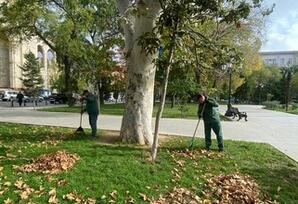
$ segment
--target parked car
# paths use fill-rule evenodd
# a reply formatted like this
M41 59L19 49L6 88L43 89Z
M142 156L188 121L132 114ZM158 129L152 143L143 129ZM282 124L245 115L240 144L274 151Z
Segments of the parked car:
M65 94L59 93L61 94L53 94L48 97L48 99L51 104L57 104L55 103L64 104L67 102L67 96Z
M30 97L25 95L24 96L23 100L27 103L28 102L33 102L34 101L34 97ZM37 102L43 102L44 100L44 98L40 96L39 96L36 98Z
M39 96L40 96L44 99L49 99L47 98L51 95L51 91L47 89L40 89L39 92Z
M0 90L0 99L2 102L2 98L4 97L4 90Z
M30 102L31 102L31 101L30 97L29 97L25 95L24 96L23 101L27 103Z
M18 91L12 90L2 90L0 94L1 96L2 101L10 101L16 98L16 97L18 93Z

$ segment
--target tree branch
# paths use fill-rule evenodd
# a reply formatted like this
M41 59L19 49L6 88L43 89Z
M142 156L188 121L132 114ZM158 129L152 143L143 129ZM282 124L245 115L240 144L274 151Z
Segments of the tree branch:
M43 41L54 51L57 53L58 53L57 48L53 45L55 44L52 44L48 39L47 40L45 36L43 36L43 34L39 31L38 30L34 25L35 33L42 41Z

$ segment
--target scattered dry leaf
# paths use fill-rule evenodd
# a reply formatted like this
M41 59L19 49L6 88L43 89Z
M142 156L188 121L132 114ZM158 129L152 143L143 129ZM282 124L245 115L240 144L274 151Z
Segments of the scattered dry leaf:
M18 187L16 188L20 190L24 188L22 187L26 184L21 180L17 180L14 185L16 186L14 187Z
M176 158L176 156L181 156L187 158L195 159L200 157L217 158L223 157L224 154L220 153L221 152L212 151L208 151L204 149L196 149L194 150L184 149L182 150L177 150L169 152L172 153L171 156L172 158Z
M114 200L116 199L117 195L117 191L115 190L111 192L110 195Z
M54 204L58 203L58 199L56 197L56 189L54 188L50 190L48 194L50 196L48 202L49 203L53 203Z
M143 201L147 201L151 199L148 199L147 195L143 193L139 193L139 194Z
M7 153L6 156L8 158L16 158L17 156L10 153Z
M4 204L12 204L13 202L10 198L6 198L8 199L4 200Z
M75 194L71 192L72 193L69 193L63 196L63 200L64 199L71 201L75 200L76 196L76 194Z
M96 202L96 200L91 198L86 198L88 199L82 198L84 197L78 194L76 193L78 192L71 192L65 195L63 195L63 199L66 200L74 202L77 204L95 204Z
M96 202L96 200L91 198L87 198L87 201L86 199L85 204L95 204Z
M62 186L66 185L67 181L62 179L61 179L57 182L58 186Z
M8 187L11 186L11 182L7 181L6 183L5 181L3 185Z
M173 191L172 191L160 196L159 199L150 201L150 204L201 204L203 203L199 197L196 194L185 188L174 188Z
M48 196L56 196L56 188L54 188L50 190L48 194L50 195Z

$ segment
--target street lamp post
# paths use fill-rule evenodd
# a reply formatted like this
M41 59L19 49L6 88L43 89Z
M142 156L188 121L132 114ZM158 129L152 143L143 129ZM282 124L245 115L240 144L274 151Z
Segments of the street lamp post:
M225 114L225 116L231 116L230 107L231 109L231 92L232 76L232 63L227 63L227 65L226 65L229 75L229 80L228 95L228 99L227 110Z
M262 84L261 82L259 85L259 104L261 104L262 100L261 98L262 90L264 86L263 82Z
M231 108L231 86L232 78L231 80L232 75L231 68L229 70L229 83L228 98L228 110L229 108L230 106Z

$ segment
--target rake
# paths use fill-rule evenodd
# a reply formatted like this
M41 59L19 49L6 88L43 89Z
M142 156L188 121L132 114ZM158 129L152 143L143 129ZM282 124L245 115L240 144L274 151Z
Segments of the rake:
M189 143L189 148L193 148L195 138L197 130L199 126L201 119L203 115L203 111L204 113L206 103L204 103L202 110L202 111L198 120L194 133L192 138L190 142Z
M80 119L80 125L78 129L75 131L78 133L84 133L84 129L82 127L82 123L83 109L83 101L81 104Z

